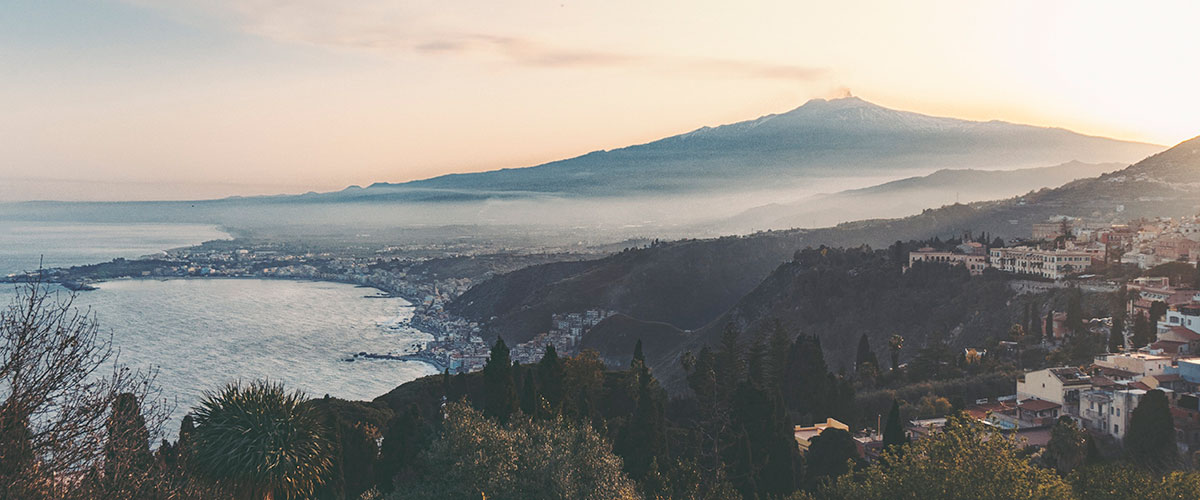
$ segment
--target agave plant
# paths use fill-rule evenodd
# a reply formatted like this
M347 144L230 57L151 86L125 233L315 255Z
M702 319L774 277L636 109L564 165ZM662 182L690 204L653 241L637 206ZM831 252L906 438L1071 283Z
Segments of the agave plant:
M200 405L193 410L195 429L191 436L190 466L196 474L235 494L239 498L271 500L277 498L289 499L310 497L331 470L331 445L324 437L319 421L301 392L287 392L282 384L256 380L245 386L240 383L229 384L215 393L206 393Z

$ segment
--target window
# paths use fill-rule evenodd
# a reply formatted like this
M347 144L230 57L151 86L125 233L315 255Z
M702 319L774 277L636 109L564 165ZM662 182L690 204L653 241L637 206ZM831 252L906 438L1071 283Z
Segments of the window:
M1120 433L1119 432L1119 426L1118 424L1114 424L1113 426L1113 430L1114 434Z
M1121 411L1118 407L1118 409L1116 409L1116 416L1120 417Z

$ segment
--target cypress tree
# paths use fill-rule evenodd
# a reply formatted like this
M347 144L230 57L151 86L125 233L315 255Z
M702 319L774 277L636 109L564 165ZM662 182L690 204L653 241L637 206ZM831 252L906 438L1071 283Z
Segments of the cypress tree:
M153 460L149 445L149 433L136 396L130 393L123 393L114 398L106 427L108 437L104 447L104 480L107 491L111 494L123 493L128 494L135 493L128 488L136 488L150 469Z
M537 367L537 377L540 384L542 397L550 407L552 413L558 413L564 401L564 388L565 368L553 344L548 344L544 355Z
M539 402L539 398L535 384L534 376L532 371L527 371L523 379L523 385L520 400L520 409L526 415L532 417L538 415Z
M888 415L882 437L884 450L896 450L902 445L909 441L904 431L900 413L900 407L897 400L893 399L892 405Z
M1069 293L1066 320L1068 328L1073 335L1077 335L1082 333L1084 329L1082 308L1081 303L1081 291L1076 287L1072 287Z
M485 393L484 397L485 401L484 414L490 417L495 418L501 422L506 422L510 416L518 410L518 400L509 348L505 344L502 338L498 338L492 349L487 363L482 371Z
M1052 308L1047 311L1044 326L1044 337L1052 341L1055 339L1054 324L1054 312Z
M414 474L414 467L418 465L418 456L428 445L428 439L423 430L423 423L418 409L414 403L403 413L397 416L391 423L384 434L375 471L377 485L384 494L395 490L397 479L402 480Z
M1132 413L1128 430L1125 440L1126 452L1133 462L1156 471L1163 471L1175 465L1178 459L1173 420L1165 393L1156 389L1147 392Z
M869 343L869 339L865 333L860 336L860 338L857 349L855 367L856 371L861 370L864 366L864 365L869 363L878 368L878 363L876 355L871 349Z
M1040 316L1037 312L1039 308L1035 307L1031 306L1028 323L1029 323L1028 332L1031 342L1040 344L1043 339L1043 325Z
M1125 328L1123 315L1114 315L1112 318L1112 323L1108 340L1108 352L1113 353L1120 352L1124 345L1124 330Z
M1153 341L1152 332L1149 320L1144 313L1139 313L1135 318L1133 328L1133 334L1131 340L1132 348L1138 349L1147 345Z

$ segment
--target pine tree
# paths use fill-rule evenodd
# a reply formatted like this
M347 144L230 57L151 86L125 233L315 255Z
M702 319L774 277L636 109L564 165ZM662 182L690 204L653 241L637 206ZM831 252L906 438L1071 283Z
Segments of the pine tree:
M487 363L482 371L485 393L484 397L485 401L484 414L496 419L503 423L519 408L512 363L509 350L502 338L498 338L492 349Z

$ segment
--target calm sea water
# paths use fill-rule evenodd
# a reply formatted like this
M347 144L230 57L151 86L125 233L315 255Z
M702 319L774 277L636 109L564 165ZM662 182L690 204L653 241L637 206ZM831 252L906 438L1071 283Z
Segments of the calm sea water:
M229 235L210 225L188 224L80 224L76 223L8 221L0 220L0 276L12 273L37 269L40 259L45 267L57 267L104 262L118 257L133 258L216 239L229 239Z
M242 279L175 279L171 280L122 280L100 283L98 290L76 294L74 306L93 312L103 331L113 333L114 343L120 350L120 362L132 368L159 370L157 381L167 399L177 405L172 426L207 392L233 381L266 378L306 392L311 397L333 396L361 400L372 399L405 382L437 372L431 366L417 362L386 360L342 361L355 352L402 352L408 345L432 338L416 330L395 325L411 316L412 305L400 298L365 298L379 291L337 283ZM7 284L0 297L7 305L14 292Z
M74 306L93 312L104 331L112 333L122 364L138 369L157 369L162 395L177 406L167 430L173 435L180 417L199 401L203 393L233 381L269 378L318 398L326 394L347 399L372 399L405 382L436 372L424 363L383 360L342 361L355 352L399 352L431 337L414 329L395 326L412 315L412 305L400 298L365 298L379 291L337 283L242 279L179 279L171 280L119 280L97 284L100 289L77 294ZM115 257L131 258L227 236L211 226L142 224L125 225L0 223L0 275L37 267L38 257L44 255L46 267L107 261ZM8 305L14 293L12 285L0 285L0 304Z

